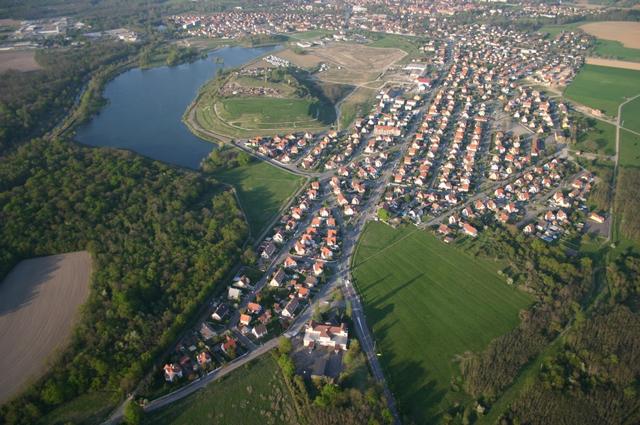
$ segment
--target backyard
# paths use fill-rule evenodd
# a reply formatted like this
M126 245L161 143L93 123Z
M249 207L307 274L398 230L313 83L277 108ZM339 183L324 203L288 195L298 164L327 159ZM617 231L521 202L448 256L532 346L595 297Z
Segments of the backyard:
M466 395L450 384L458 374L456 357L468 351L482 350L493 338L507 332L518 323L518 312L528 306L532 300L529 296L515 288L510 288L497 272L502 267L499 263L471 257L454 247L444 244L429 233L408 226L395 230L383 224L374 222L367 225L359 243L353 264L355 284L363 298L368 324L372 327L381 355L380 359L403 413L416 423L432 423L438 419L442 408L458 400L464 400Z

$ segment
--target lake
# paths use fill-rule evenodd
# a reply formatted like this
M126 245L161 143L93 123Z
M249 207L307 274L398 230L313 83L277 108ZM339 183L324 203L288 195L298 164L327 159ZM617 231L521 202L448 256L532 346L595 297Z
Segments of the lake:
M207 58L173 67L166 66L144 70L134 69L124 72L106 85L104 95L109 102L101 111L86 124L79 127L76 133L76 140L85 145L112 147L128 149L151 158L176 165L197 169L201 160L209 154L216 145L202 140L191 133L181 120L186 108L193 100L204 83L214 77L218 68L239 66L276 49L280 46L253 48L227 47L211 52ZM214 62L216 57L222 58L225 63L219 64Z

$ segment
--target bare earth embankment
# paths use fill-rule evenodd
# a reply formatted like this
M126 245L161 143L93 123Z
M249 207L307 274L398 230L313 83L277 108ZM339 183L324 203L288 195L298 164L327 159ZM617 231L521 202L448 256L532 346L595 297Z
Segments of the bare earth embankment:
M26 260L21 262L11 271L0 285L0 404L8 400L32 380L36 379L44 373L53 354L67 343L78 315L79 306L86 300L89 293L89 279L91 271L91 258L88 252L83 251Z
M625 47L632 48L640 48L640 22L622 21L607 21L605 22L595 22L582 25L579 27L586 32L598 38L617 41L621 42Z

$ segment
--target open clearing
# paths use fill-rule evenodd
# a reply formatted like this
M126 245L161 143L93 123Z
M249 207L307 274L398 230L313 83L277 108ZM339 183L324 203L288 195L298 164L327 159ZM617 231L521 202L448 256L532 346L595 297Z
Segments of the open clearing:
M26 260L21 262L11 271L0 285L0 371L0 403L10 398L31 381L42 375L47 370L47 363L55 352L66 344L72 332L73 325L78 316L79 307L86 299L89 293L89 279L91 271L91 259L89 253L83 251Z
M581 151L607 155L615 155L615 126L606 122L595 120L595 126L589 131L580 135L574 148Z
M35 59L35 50L7 50L5 51L0 51L0 73L10 70L25 72L37 70L42 68Z
M272 356L267 353L226 377L183 399L147 416L144 422L148 424L189 424L193 425L204 424L238 424L249 425L288 424L295 423L294 403L278 366Z
M597 57L586 57L586 64L608 67L619 68L640 71L640 62L633 62L620 60L599 58Z
M636 99L626 104L622 108L622 112L621 123L622 127L629 129L636 132L640 133L640 98L636 98ZM640 86L638 89L640 93Z
M619 164L622 166L640 167L640 136L624 130L620 130L620 153Z
M246 166L238 167L213 175L219 180L232 185L236 188L242 207L247 215L252 234L257 237L268 223L273 219L280 209L302 184L303 178L284 171L263 161L255 161Z
M607 21L603 22L594 22L579 26L581 29L594 36L601 39L619 41L626 47L633 48L640 48L640 22L622 21Z
M330 69L316 75L321 80L351 84L357 84L375 80L381 72L407 55L403 50L395 48L383 48L352 44L337 43L322 47L314 47L306 49L304 54L298 54L289 49L276 55L286 58L301 68L312 68L324 62Z
M566 89L564 95L569 99L593 108L600 109L606 114L613 117L617 116L618 105L626 99L640 92L640 71L636 71L624 69L592 65L585 65Z
M416 423L436 423L442 408L466 397L463 393L450 391L451 378L459 374L456 357L468 351L481 351L494 338L507 332L519 323L518 312L528 306L532 300L529 295L507 285L497 274L501 264L471 257L455 247L444 244L429 233L408 226L395 230L381 223L374 222L367 225L357 248L353 265L355 283L363 298L368 324L372 327L381 355L380 359L403 414L407 415Z

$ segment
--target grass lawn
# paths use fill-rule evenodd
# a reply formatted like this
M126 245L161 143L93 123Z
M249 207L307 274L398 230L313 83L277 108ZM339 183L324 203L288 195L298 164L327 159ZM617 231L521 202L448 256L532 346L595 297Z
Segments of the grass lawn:
M358 87L351 95L344 100L340 107L340 114L339 121L341 130L346 129L357 117L366 115L370 110L373 103L376 91L375 90L362 87Z
M353 275L357 287L363 298L368 322L375 334L381 361L403 413L419 424L436 422L443 409L456 400L465 400L467 396L450 388L451 379L459 374L456 356L469 351L483 350L492 339L507 332L518 323L518 312L528 306L532 300L528 295L508 286L496 272L502 267L499 263L470 257L457 248L442 243L431 234L411 227L393 229L383 224L374 222L367 225L355 255Z
M223 98L218 104L217 111L221 118L234 125L249 128L277 128L281 126L289 126L297 122L307 125L322 125L323 121L327 123L333 121L330 108L324 108L316 100L304 98L281 98L259 97Z
M369 47L395 48L400 49L408 53L408 56L404 58L405 60L409 57L412 57L420 55L420 48L422 45L417 37L410 37L393 34L384 34L380 33L381 37L368 44Z
M640 71L592 65L585 65L565 91L564 95L570 99L588 106L594 108L600 109L610 116L616 116L619 104L623 102L625 98L640 93Z
M560 25L556 24L546 25L542 26L537 32L543 33L547 33L550 37L554 38L559 34L564 31L568 31L577 30L578 26L584 24L584 22L579 22L575 23Z
M596 42L594 51L595 55L607 58L628 61L640 61L640 49L630 48L626 47L618 41L599 39Z
M291 394L283 382L283 378L277 364L270 354L265 355L235 371L226 377L183 399L147 416L144 423L149 424L233 424L254 425L295 423L295 415Z
M49 413L40 420L39 424L65 424L69 423L96 424L102 423L119 402L116 393L100 392L90 392L82 395L58 407Z
M288 34L289 37L301 40L307 40L319 38L323 37L327 35L331 35L335 31L323 30L317 29L319 30L313 30L302 32L297 32L292 34Z
M620 150L619 165L624 166L640 167L640 136L621 129L620 134Z
M612 125L595 119L596 125L587 132L580 135L577 142L574 146L576 150L608 155L615 155L615 127Z
M253 161L249 165L228 170L214 175L219 180L232 185L236 188L242 207L247 215L252 234L256 238L268 223L272 220L282 206L295 192L303 182L303 178L284 171L263 161Z
M622 109L622 127L624 127L634 131L640 133L640 97L624 105ZM640 87L638 87L638 91L640 92Z

